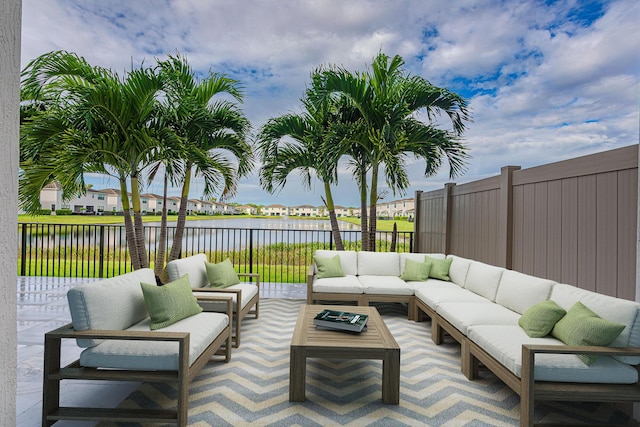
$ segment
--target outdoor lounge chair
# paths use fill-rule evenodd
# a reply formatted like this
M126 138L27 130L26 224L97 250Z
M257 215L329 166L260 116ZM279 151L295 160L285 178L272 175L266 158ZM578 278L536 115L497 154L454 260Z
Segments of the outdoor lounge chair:
M239 347L241 336L241 322L247 314L253 313L257 319L259 315L259 295L260 275L252 273L237 273L238 277L250 277L255 282L243 282L221 289L210 286L205 264L208 260L205 254L198 254L192 256L172 261L167 264L167 269L169 280L173 281L184 275L188 275L192 287L197 298L207 294L215 293L216 295L231 296L233 303L233 314L235 322L232 338L235 347ZM208 301L199 303L205 311L219 312L224 311L224 305L219 302ZM236 302L240 301L239 308Z

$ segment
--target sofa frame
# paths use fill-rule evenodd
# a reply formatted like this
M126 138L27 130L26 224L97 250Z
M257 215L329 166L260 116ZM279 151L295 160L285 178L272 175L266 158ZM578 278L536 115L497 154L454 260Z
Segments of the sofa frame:
M60 420L84 420L149 423L154 422L172 422L180 426L187 426L188 414L189 384L214 355L223 355L225 363L230 361L232 344L231 337L232 313L232 298L223 298L226 302L226 313L229 317L229 323L193 363L189 366L189 353L190 333L184 332L106 330L95 330L75 331L71 323L45 334L44 353L44 372L42 426L49 426ZM90 368L81 366L79 359L61 368L62 339L82 339L158 341L172 341L178 343L178 369L173 371L152 371ZM120 408L60 407L60 384L62 380L91 380L114 381L157 382L177 383L177 410L126 409ZM202 300L220 300L220 297L203 297Z
M420 300L416 298L414 315L416 320L423 320L425 315L431 319L431 340L437 345L441 344L447 334L461 345L461 371L471 381L478 378L481 367L489 370L517 394L520 396L520 427L535 426L533 412L536 401L613 402L611 403L640 402L640 383L632 384L602 384L535 381L535 354L553 353L558 354L587 354L627 356L640 356L640 348L600 347L596 346L538 345L525 344L522 348L522 367L521 378L517 376L482 348L462 333L458 329ZM640 371L640 366L635 367Z

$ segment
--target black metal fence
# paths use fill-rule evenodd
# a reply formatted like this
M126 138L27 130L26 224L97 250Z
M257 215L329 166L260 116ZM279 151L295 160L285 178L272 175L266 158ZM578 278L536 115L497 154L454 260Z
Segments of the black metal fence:
M334 249L334 244L331 230L187 227L184 234L181 256L185 257L198 253L205 253L211 262L218 262L229 257L240 272L260 273L262 282L302 283L306 281L307 268L312 262L315 249ZM23 276L48 276L90 278L102 278L115 276L132 270L126 243L125 229L123 225L72 225L29 223L19 223L19 238L18 275ZM152 268L155 261L160 229L158 225L145 226L145 238L148 255ZM413 252L413 232L397 232L396 252ZM361 248L360 231L340 231L346 250L357 250ZM391 250L392 232L377 232L377 250L382 252ZM175 232L175 227L168 227L168 245L170 248Z

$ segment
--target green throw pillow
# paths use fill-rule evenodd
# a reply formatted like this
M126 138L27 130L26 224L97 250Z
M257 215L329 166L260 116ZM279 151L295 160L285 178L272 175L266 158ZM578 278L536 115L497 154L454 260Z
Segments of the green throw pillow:
M240 283L240 280L230 260L228 258L218 264L210 263L205 261L206 270L209 282L212 287L221 288L225 288Z
M625 327L624 325L609 321L600 317L580 302L576 302L569 310L565 316L555 325L552 331L552 336L571 346L608 346L618 337ZM597 355L577 355L585 364L589 365L597 359Z
M405 268L401 276L401 279L407 281L427 281L431 267L431 263L425 262L419 262L407 259L405 264Z
M536 338L544 337L550 333L557 322L567 314L565 310L552 300L546 300L530 307L520 318L518 322L519 326L526 332L529 337Z
M345 276L342 270L340 259L339 255L329 258L318 257L314 255L314 261L316 265L318 272L318 278L344 277Z
M189 281L188 276L184 275L178 279L163 286L158 286L154 284L141 283L142 290L146 306L151 318L151 322L150 329L152 330L164 328L181 320L201 312L202 310L192 292Z
M449 272L450 267L453 260L452 258L444 259L436 259L425 255L425 261L431 264L429 276L433 278L445 281L450 281Z

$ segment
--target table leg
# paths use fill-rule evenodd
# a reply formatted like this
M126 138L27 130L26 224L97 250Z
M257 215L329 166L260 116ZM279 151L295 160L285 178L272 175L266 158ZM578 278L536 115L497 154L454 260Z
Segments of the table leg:
M400 349L394 349L392 350L386 350L384 356L382 370L382 399L385 404L392 404L396 405L399 404L400 391Z
M290 351L290 371L289 394L289 401L294 402L300 402L305 400L306 367L306 355L303 348L291 346Z

